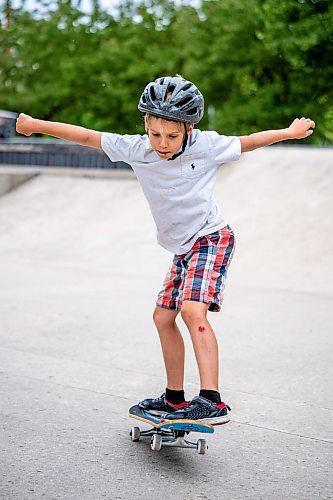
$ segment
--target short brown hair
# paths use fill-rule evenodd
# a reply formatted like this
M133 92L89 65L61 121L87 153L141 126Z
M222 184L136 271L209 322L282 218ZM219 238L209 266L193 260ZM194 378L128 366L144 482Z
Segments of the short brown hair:
M183 123L186 127L186 129L188 129L190 125L184 122L182 122L175 120L171 120L167 118L165 118L159 117L149 113L146 113L144 116L144 120L146 131L147 129L148 123L149 121L152 117L157 118L161 118L171 122L179 124L179 129L180 131L182 127L181 127Z

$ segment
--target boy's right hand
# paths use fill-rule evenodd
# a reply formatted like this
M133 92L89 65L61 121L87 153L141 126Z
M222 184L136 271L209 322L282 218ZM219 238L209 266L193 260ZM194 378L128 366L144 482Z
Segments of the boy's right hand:
M16 131L21 134L29 136L33 133L48 135L79 144L85 146L101 149L101 139L102 133L97 131L74 125L63 123L43 120L32 118L31 116L21 113L18 118L16 124Z
M28 136L29 136L34 132L33 127L34 119L30 116L23 113L20 113L16 123L16 131L21 134Z

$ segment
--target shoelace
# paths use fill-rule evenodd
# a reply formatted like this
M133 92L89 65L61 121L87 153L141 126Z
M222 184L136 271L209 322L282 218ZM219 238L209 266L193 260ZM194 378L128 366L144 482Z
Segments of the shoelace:
M164 393L163 395L159 397L152 400L152 402L153 404L158 403L160 403L161 399L163 400L164 398Z

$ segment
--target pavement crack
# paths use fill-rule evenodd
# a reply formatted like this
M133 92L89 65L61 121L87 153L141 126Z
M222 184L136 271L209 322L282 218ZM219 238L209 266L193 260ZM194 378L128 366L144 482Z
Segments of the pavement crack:
M110 393L111 392L106 392L94 390L87 388L65 384L51 380L47 380L40 378L23 375L15 373L11 373L3 371L1 371L0 374L6 375L10 375L16 377L43 383L65 388L70 389L82 391L94 394L101 395L109 397L114 397L125 400L129 401L133 401L133 398Z
M304 439L320 442L324 443L333 444L333 441L331 440L322 439L304 435L278 429L270 427L267 427L246 422L242 422L237 420L232 419L231 422L237 423L241 425L262 429L283 434L301 438Z
M304 402L297 401L293 401L277 397L270 396L262 394L258 394L250 392L238 390L239 389L232 389L224 388L225 393L226 392L238 394L244 394L244 395L258 398L269 399L275 401L279 401L283 403L291 404L291 402L294 406L307 407L311 407L316 409L329 411L333 411L333 408L331 408L323 406L318 406L317 404L313 404L303 401Z

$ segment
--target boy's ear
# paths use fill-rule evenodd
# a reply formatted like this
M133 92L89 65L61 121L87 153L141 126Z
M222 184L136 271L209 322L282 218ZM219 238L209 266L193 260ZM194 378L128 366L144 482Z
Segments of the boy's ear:
M193 124L189 124L187 127L187 131L188 135L191 135L192 131L193 133L194 126Z

